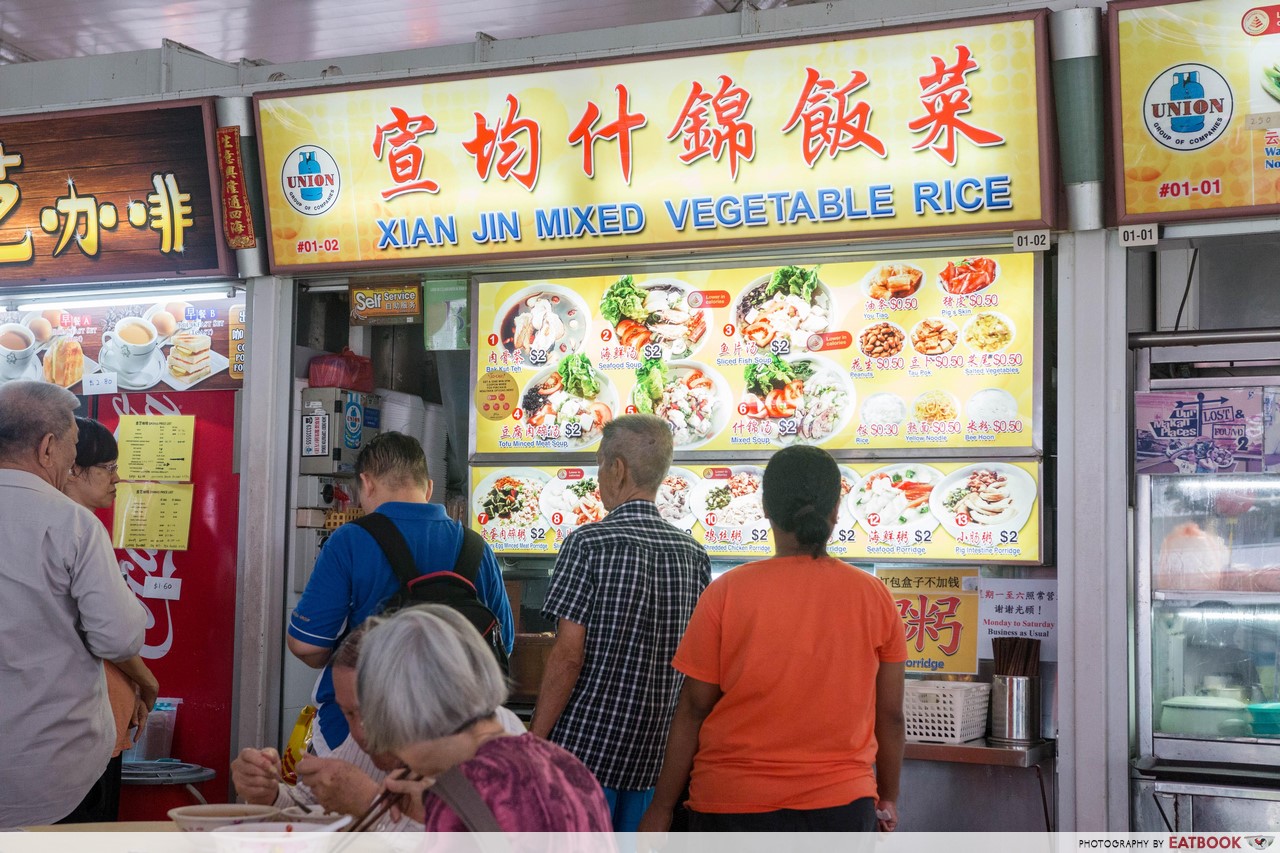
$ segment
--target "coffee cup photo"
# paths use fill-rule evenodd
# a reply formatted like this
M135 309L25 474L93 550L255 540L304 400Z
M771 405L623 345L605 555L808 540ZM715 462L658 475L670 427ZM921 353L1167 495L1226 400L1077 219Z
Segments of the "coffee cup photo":
M17 323L0 324L0 378L13 379L20 377L28 370L36 348L36 337L28 327Z
M102 341L102 359L109 362L109 366L124 373L134 373L146 367L150 361L157 344L157 330L152 323L140 317L125 317L117 322L114 329L103 334Z

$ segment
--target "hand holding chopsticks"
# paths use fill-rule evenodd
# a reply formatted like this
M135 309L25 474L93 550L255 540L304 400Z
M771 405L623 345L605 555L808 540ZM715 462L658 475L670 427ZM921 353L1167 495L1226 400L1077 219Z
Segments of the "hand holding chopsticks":
M370 831L385 816L387 812L401 802L406 795L403 791L395 791L388 787L382 791L365 812L343 831L350 832L361 832ZM408 768L401 768L387 777L386 782L401 781L413 783L422 781L422 777L412 773Z

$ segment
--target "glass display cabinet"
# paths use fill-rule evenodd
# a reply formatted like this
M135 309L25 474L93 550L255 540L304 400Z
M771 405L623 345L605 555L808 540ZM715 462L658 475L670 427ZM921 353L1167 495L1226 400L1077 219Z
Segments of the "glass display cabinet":
M1171 474L1140 476L1137 483L1136 659L1137 719L1140 761L1232 765L1274 768L1280 764L1280 702L1276 674L1277 645L1280 641L1280 474Z

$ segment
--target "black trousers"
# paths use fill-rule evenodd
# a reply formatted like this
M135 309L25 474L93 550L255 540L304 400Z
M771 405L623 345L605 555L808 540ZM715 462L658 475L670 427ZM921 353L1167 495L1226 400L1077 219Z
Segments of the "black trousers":
M114 822L118 820L119 803L122 774L122 754L110 760L102 776L95 782L79 805L69 815L56 822L60 824Z
M785 809L759 813L704 813L689 810L689 829L694 832L874 832L877 828L874 798L864 797L842 806L810 810Z

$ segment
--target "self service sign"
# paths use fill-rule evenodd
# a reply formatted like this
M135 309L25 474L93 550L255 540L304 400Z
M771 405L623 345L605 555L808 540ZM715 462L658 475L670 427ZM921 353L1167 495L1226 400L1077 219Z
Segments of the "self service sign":
M641 247L790 243L918 231L1004 230L1045 224L1049 220L1051 163L1039 146L1052 135L1045 103L1044 17L1038 14L980 20L976 23L702 54L366 88L256 97L274 270L523 256L604 253Z

